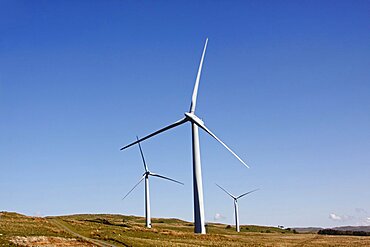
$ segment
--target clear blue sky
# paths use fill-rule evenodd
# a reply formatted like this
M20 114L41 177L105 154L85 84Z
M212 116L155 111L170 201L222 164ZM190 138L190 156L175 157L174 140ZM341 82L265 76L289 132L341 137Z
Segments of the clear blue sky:
M64 1L19 1L1 0L0 8L0 210L15 211L29 215L54 215L80 213L114 213L144 215L144 189L141 184L125 201L120 198L140 179L143 169L137 146L121 152L120 147L134 140L136 135L142 136L181 118L188 109L196 73L205 38L210 37L199 91L197 113L211 129L252 167L247 169L205 132L200 134L205 201L206 220L233 223L233 202L213 184L217 182L233 193L239 194L255 188L262 189L239 201L241 224L300 226L325 226L370 224L370 57L370 1L221 1ZM174 217L192 221L193 217L190 124L165 133L142 144L151 171L184 181L185 187L155 179L151 179L152 211L153 217Z

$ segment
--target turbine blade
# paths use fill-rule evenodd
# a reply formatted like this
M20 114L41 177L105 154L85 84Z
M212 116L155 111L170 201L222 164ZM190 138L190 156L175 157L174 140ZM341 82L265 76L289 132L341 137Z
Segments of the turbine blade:
M138 143L142 159L144 166L145 171L148 172L148 168L146 163L145 160L142 149L139 141ZM136 136L137 140L139 140L138 136Z
M121 150L125 149L129 147L145 140L160 133L175 127L184 123L188 121L188 119L184 118L180 120L179 120L176 122L161 129L140 139L132 143L125 146L120 149Z
M251 191L250 191L243 194L237 197L237 199L238 199L246 195L256 191L260 189L256 189Z
M199 83L201 75L202 68L205 54L208 42L208 37L205 42L205 43L203 51L201 58L200 64L199 66L197 75L195 85L193 91L191 104L190 108L190 112L193 113L195 112L195 110L197 98Z
M171 181L177 183L184 185L184 183L178 181L164 176L158 174L152 173L148 174L154 176L161 178Z
M145 177L145 175L143 175L143 176L135 186L121 199L123 200L136 188Z
M250 167L233 151L223 142L213 133L203 124L201 123L195 122L197 125L209 134L214 138L220 143L229 151L242 163L248 168Z
M216 185L230 196L235 199L237 198L230 193L220 186L221 185L216 184Z

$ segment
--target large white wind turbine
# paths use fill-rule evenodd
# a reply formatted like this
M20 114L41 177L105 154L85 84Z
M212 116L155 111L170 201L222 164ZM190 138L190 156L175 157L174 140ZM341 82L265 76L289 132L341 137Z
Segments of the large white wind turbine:
M240 232L239 220L238 211L238 207L237 200L244 196L256 191L260 189L257 189L247 192L236 197L234 196L219 185L217 183L216 185L231 197L234 199L234 205L235 219L236 231L239 232Z
M192 96L191 104L189 112L185 112L185 117L172 124L165 127L134 142L121 148L121 150L125 149L133 145L145 140L158 134L187 122L191 122L192 132L192 141L193 163L193 179L194 201L194 217L195 233L206 234L205 225L205 221L203 199L203 193L202 182L201 169L200 150L199 139L198 126L214 138L220 143L228 150L241 162L247 167L249 168L247 164L238 156L223 142L213 133L205 126L203 121L195 115L196 102L199 84L203 63L208 41L208 39L206 39L198 71Z
M145 172L142 177L139 181L123 198L124 199L140 184L143 179L145 179L145 208L146 226L147 228L151 228L151 221L150 206L149 187L149 176L153 176L161 178L175 182L183 185L183 183L167 177L154 173L150 172L146 163L140 143L138 143L142 159L144 166ZM138 138L137 136L137 140L139 140Z

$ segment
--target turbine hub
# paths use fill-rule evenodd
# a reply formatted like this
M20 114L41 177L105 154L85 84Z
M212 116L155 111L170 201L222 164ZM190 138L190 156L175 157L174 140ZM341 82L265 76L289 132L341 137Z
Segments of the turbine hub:
M184 113L186 118L192 122L197 124L200 125L204 125L204 122L198 117L193 113L187 112Z

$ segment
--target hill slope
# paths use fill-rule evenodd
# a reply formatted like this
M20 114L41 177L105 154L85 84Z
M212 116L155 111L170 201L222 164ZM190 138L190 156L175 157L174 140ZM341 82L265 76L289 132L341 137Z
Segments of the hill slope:
M308 246L370 246L370 237L324 236L313 234L294 234L289 231L273 227L253 226L249 225L241 226L241 233L236 233L234 228L221 224L208 224L207 229L208 235L197 235L193 233L193 224L188 222L176 219L153 219L153 229L144 228L144 218L132 216L101 214L85 214L42 218L38 217L30 217L14 213L0 212L0 246L299 246L303 245Z

